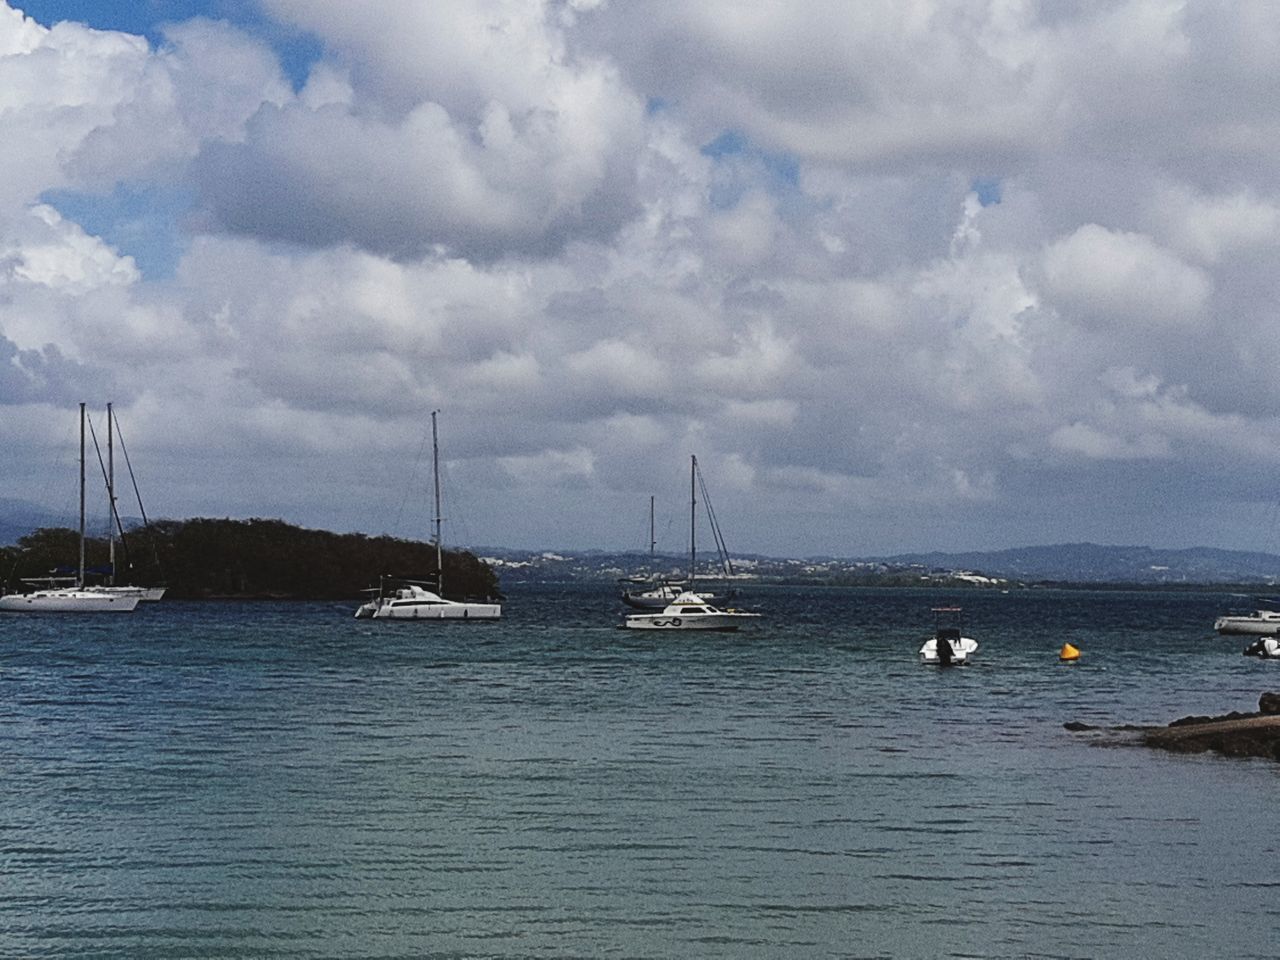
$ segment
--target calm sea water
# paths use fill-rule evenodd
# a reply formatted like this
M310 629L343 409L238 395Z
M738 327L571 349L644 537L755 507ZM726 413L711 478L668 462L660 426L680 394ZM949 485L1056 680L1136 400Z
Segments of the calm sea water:
M1254 709L1260 692L1280 688L1280 665L1239 656L1243 641L1215 637L1210 624L1234 600L1222 594L755 589L744 601L767 617L739 635L634 635L614 629L619 613L611 588L512 588L500 625L355 622L351 604L158 604L123 618L0 618L0 956L109 958L946 957L1275 957L1280 943L1280 765L1104 747L1062 729L1065 721L1160 723L1188 714ZM944 672L915 662L934 604L958 600L981 647L974 666ZM1058 665L1055 652L1067 639L1084 651L1079 665Z

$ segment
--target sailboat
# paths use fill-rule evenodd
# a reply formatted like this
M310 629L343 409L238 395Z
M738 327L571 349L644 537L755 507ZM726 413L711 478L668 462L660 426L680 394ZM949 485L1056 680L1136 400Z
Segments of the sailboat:
M501 604L451 600L443 598L443 570L441 501L437 422L438 411L431 412L435 513L436 578L434 583L382 575L374 596L355 611L355 619L374 619L492 621L501 618Z
M115 596L137 596L142 602L158 602L167 590L164 586L119 585L115 582L117 566L116 559L117 531L127 557L127 545L124 538L124 531L118 512L115 485L114 456L114 438L117 425L112 403L108 403L106 408L107 430L107 460L104 469L109 506L109 554L106 584L87 586L85 590ZM126 448L121 435L121 446L145 527L148 523ZM93 440L97 449L96 433ZM101 454L99 449L98 456L101 465Z
M50 586L24 593L0 595L0 611L68 613L87 612L131 612L141 600L138 596L105 594L85 589L85 404L80 402L79 551L78 571L74 583L67 586L55 586L53 581L23 581L28 583L49 582Z
M632 614L626 616L623 626L630 629L663 630L705 630L728 631L737 630L741 623L760 617L758 613L719 609L710 603L707 596L694 592L696 588L696 560L697 494L701 476L695 454L691 459L690 561L687 588L670 600L661 611ZM725 545L703 484L702 488L717 549L730 572Z
M684 581L667 579L654 572L656 557L656 543L654 513L655 507L655 497L649 496L649 563L650 575L646 577L632 577L620 578L618 582L623 585L621 599L626 606L641 610L662 610L687 589ZM700 594L706 599L714 599L710 594Z

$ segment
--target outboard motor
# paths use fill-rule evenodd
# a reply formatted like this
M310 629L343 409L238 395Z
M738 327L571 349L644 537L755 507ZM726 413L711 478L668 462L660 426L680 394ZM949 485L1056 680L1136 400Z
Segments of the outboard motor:
M951 666L955 660L955 650L951 641L952 630L943 629L938 631L935 636L936 652L939 666ZM958 631L954 631L958 639Z
M1247 646L1242 652L1244 656L1256 656L1261 657L1266 656L1266 653L1263 638L1259 638Z

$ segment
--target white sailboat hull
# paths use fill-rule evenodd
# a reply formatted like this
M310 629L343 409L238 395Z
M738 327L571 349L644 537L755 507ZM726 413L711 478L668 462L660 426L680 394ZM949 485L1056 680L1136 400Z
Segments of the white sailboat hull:
M84 588L86 592L122 597L135 596L141 602L156 602L162 598L167 588L163 587L114 586L93 586Z
M1248 635L1271 636L1280 634L1280 613L1268 610L1261 610L1249 615L1227 615L1217 618L1214 625L1216 632L1225 635Z
M140 597L110 595L80 590L59 590L55 591L38 591L28 594L11 594L0 597L0 611L40 613L132 612L140 601Z

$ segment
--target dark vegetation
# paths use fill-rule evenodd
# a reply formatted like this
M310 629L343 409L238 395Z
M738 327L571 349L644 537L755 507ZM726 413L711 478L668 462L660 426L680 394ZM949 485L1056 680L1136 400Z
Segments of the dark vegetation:
M432 580L437 569L433 544L384 536L373 537L299 528L274 519L196 519L181 521L164 520L127 533L125 546L116 548L117 582L168 586L168 599L256 598L303 599L354 599L367 587L376 586L379 574ZM15 547L0 547L0 573L7 591L20 590L22 578L47 577L54 569L74 574L80 550L77 531L59 528L42 528L20 538ZM492 568L467 551L444 550L444 593L451 599L502 597ZM107 567L109 545L104 538L86 541L86 567Z

